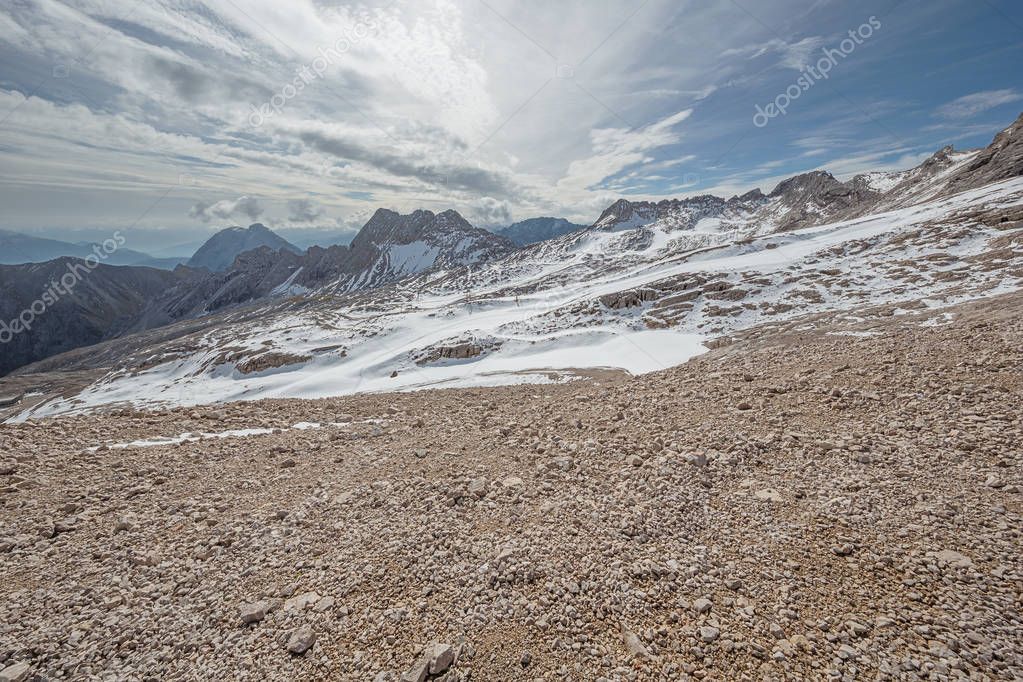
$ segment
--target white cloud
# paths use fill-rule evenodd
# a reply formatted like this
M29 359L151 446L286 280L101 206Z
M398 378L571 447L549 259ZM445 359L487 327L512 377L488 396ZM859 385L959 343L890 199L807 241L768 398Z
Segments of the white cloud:
M579 193L628 168L650 158L648 153L659 148L675 144L681 141L681 134L673 129L692 115L692 109L686 109L640 129L612 128L593 129L590 134L593 155L571 162L565 177L557 184L560 191Z
M214 202L197 202L189 212L190 216L206 223L219 219L229 219L237 217L245 217L255 222L265 212L257 198L248 196L242 196L232 200L222 200Z
M999 89L979 92L964 96L950 102L938 108L935 114L942 118L959 120L968 119L999 106L1023 100L1023 95L1013 89Z

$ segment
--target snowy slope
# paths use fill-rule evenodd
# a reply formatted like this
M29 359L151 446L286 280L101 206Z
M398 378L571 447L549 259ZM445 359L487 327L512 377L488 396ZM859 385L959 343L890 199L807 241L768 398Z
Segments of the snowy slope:
M702 342L747 328L817 312L852 310L881 303L939 308L957 302L1019 288L1023 279L1023 227L997 216L1023 207L1023 179L1016 179L915 206L784 233L774 233L737 240L723 237L716 223L698 219L692 229L675 232L662 225L592 230L563 237L472 269L428 274L338 304L328 301L300 313L282 312L251 322L231 324L189 339L189 351L117 370L76 397L43 404L32 415L60 414L115 403L155 406L276 397L318 397L360 392L550 380L563 376L557 370L609 367L640 373L675 365L705 350ZM243 375L240 364L270 353L287 353L294 362ZM415 249L410 249L404 263L415 262Z

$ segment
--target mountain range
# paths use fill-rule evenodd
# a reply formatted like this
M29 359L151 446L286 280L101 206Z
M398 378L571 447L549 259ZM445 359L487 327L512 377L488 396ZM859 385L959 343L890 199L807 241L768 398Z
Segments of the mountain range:
M267 245L239 254L223 271L179 267L151 299L125 304L104 343L85 352L70 352L16 373L103 367L110 375L81 394L82 405L159 402L146 385L176 386L174 400L181 404L267 395L317 396L353 391L516 380L531 368L586 367L609 362L634 372L682 361L704 344L750 326L817 312L922 299L937 301L984 295L1023 278L1013 230L1019 230L1023 167L1020 118L984 149L959 152L947 146L911 170L862 174L843 182L823 170L802 174L781 182L767 194L757 190L726 199L709 195L655 202L620 200L608 207L592 225L518 248L511 239L475 228L454 211L400 213L379 209L347 247L311 248L303 254ZM46 278L22 271L7 278L23 281L12 311L20 310ZM68 347L35 342L22 362L41 359ZM532 234L569 225L545 218ZM47 403L47 413L73 409L66 401ZM54 319L55 330L69 327L69 321ZM957 262L985 264L965 270ZM1004 256L996 268L991 253ZM37 323L49 325L49 311Z
M0 265L11 265L31 263L42 263L63 257L85 258L94 254L100 245L86 242L75 243L33 236L8 230L0 229ZM185 260L180 258L155 258L143 252L125 248L119 248L104 257L103 261L109 265L135 265L171 269Z

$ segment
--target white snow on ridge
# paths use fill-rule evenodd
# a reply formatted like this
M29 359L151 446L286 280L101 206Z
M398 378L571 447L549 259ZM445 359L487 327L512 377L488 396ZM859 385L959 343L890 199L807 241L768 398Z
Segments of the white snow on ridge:
M550 381L573 369L612 368L639 374L677 365L705 351L704 340L768 321L775 322L809 313L933 297L924 304L935 307L1018 288L1018 281L981 280L972 290L928 275L913 287L891 273L904 261L938 254L952 260L927 266L924 274L963 268L955 259L982 253L995 230L978 225L952 244L887 243L886 238L942 221L961 209L1023 204L1023 179L1016 179L904 209L785 233L767 235L723 245L708 234L714 225L701 225L701 230L662 234L627 254L628 268L608 267L622 262L620 251L607 258L600 249L629 237L630 232L590 232L546 259L526 264L501 260L474 268L471 296L453 286L445 290L428 288L383 312L319 309L314 313L280 315L244 325L231 325L206 333L197 353L135 373L112 374L73 398L52 401L19 415L16 419L85 411L114 402L154 407L282 397L315 398L355 393ZM642 318L650 304L613 311L599 303L600 297L643 288L671 278L701 273L739 285L752 274L770 281L741 300L734 315L711 315L707 306L726 302L700 300L676 327L649 330ZM256 354L268 347L313 359L257 374L243 375L231 364L214 364L224 347L243 347ZM815 297L787 312L767 316L762 307L809 288ZM477 356L440 359L429 351L468 343L480 346ZM841 271L847 284L813 287L813 272ZM343 345L348 354L317 353L315 349ZM645 227L632 230L633 236L660 230ZM999 273L979 273L976 277L999 277Z

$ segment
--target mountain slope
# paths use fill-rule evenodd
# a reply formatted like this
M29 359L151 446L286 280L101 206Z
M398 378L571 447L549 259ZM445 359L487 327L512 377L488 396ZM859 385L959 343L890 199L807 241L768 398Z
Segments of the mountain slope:
M555 238L586 227L585 225L574 224L564 218L540 217L525 220L515 223L498 231L497 234L507 238L520 247Z
M256 223L247 228L237 227L226 228L215 234L201 246L187 263L190 268L206 268L214 272L229 269L239 254L265 246L275 251L283 250L298 254L300 250L260 223Z
M252 283L222 281L209 290L233 305L269 289L271 298L250 309L220 313L205 321L201 335L188 327L146 342L125 342L132 355L118 354L115 341L103 355L114 371L80 396L82 404L54 401L38 411L47 414L123 401L152 405L168 398L150 391L157 385L180 404L270 396L323 396L349 392L536 380L576 368L615 367L638 373L681 362L740 331L811 315L890 315L903 309L934 309L937 325L946 306L1019 288L1023 279L1023 178L1017 177L952 194L949 187L982 181L994 164L1011 174L1020 136L1001 135L989 149L958 153L946 147L916 168L898 173L865 174L843 183L823 171L784 180L768 196L757 190L730 199L708 196L657 202L615 201L591 227L515 250L508 241L471 227L456 214L378 212L348 248L331 247L293 262L269 250L251 269ZM189 306L188 316L212 309Z
M0 343L0 376L18 367L55 354L115 337L129 330L151 301L167 289L179 284L187 274L143 267L98 265L90 271L83 260L65 257L40 264L0 265Z
M673 251L652 244L622 259L619 241L636 231L599 230L536 245L527 264L521 252L475 269L411 278L339 299L305 298L302 305L267 307L205 327L202 332L148 347L71 401L54 400L32 413L43 416L124 401L139 405L192 404L269 397L319 397L358 392L537 381L574 376L574 368L617 367L638 374L678 364L743 330L788 322L809 315L824 315L838 323L852 312L859 325L906 310L930 311L927 324L940 324L946 306L1017 289L1023 284L1023 179L1015 179L907 208L803 229Z

